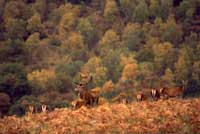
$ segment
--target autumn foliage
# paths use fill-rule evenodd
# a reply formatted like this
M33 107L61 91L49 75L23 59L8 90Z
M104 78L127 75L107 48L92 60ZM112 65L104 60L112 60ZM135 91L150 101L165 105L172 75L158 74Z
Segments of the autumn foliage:
M156 102L134 102L130 104L104 104L100 106L93 108L89 108L83 107L77 110L72 110L68 108L58 109L52 112L46 113L42 113L30 115L25 116L21 118L17 118L14 116L5 117L2 119L0 119L0 134L6 134L4 133L13 134L18 133L22 134L31 133L37 133L46 134L51 133L66 134L77 134L81 133L98 134L107 133L111 134L118 133L175 133L179 134L196 133L194 134L200 133L200 113L199 115L200 107L200 100L198 99L178 100L180 99L170 99L164 101L160 100Z

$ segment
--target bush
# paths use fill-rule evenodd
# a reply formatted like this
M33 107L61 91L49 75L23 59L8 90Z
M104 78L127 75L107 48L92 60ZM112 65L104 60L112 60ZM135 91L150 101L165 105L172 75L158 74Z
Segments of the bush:
M33 96L24 96L17 102L24 107L25 107L25 111L27 112L28 110L28 106L31 106L29 105L33 106L36 111L34 112L38 112L42 110L40 110L41 108L41 104L38 98L37 98Z
M7 93L11 98L11 102L12 102L19 99L21 97L27 94L30 94L30 90L29 85L26 78L26 73L25 68L22 64L16 63L2 63L4 64L0 64L0 91Z
M117 96L121 91L117 89L112 90L114 91L104 93L102 96L106 99L109 100L115 96Z
M69 105L71 104L67 101L56 101L52 102L48 105L50 105L50 110L54 110L56 108L63 108L71 106Z
M23 114L24 116L26 112L26 108L22 105L17 103L17 104L12 105L10 109L9 110L9 115L17 115L19 117L23 116Z
M10 104L10 97L5 93L0 93L0 114L6 114L8 111Z

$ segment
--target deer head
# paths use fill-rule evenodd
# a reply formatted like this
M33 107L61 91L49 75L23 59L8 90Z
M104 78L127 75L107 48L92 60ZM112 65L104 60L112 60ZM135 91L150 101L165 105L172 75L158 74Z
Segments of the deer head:
M42 111L44 114L47 110L47 106L46 105L42 105Z
M32 105L29 105L29 111L32 115L33 114L34 108Z

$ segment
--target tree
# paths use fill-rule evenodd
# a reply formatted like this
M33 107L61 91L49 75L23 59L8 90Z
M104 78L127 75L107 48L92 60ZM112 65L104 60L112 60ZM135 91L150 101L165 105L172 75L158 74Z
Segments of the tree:
M192 74L192 78L196 81L197 81L197 82L200 86L200 61L195 61L197 62L194 62L192 69L193 70Z
M104 84L102 89L104 93L111 92L113 91L115 87L114 83L110 80L108 81L106 81L105 84Z
M122 74L122 78L129 79L129 80L137 78L136 77L137 64L136 63L133 63L125 65L125 67L123 69Z
M116 20L116 16L118 13L118 8L116 3L115 0L106 0L106 3L104 9L104 14L103 15L107 21L112 23L113 22Z
M77 31L78 31L82 34L84 38L84 42L89 45L90 44L94 43L92 41L94 40L95 36L95 29L91 23L88 19L80 19L78 23L77 28L76 27Z
M67 50L65 51L71 52L69 51L74 51L87 48L84 43L84 39L82 35L80 33L72 32L71 34L70 32L69 38L68 36L67 40L64 41L62 45L63 48Z
M50 13L48 16L48 20L49 20L55 24L58 24L60 21L62 17L67 11L72 9L72 5L68 3L69 4L61 5L57 8L56 8L51 12Z
M136 58L139 62L143 62L147 61L152 62L154 61L154 54L152 48L146 46L146 47L143 48L139 50L136 56Z
M148 18L149 14L148 7L145 1L144 0L140 0L138 5L136 7L133 13L133 20L140 23L144 23Z
M119 65L120 61L120 51L118 50L110 50L105 57L103 57L102 61L104 66L107 68L108 72L108 78L109 78L114 82L116 83L118 80L121 74L122 69Z
M183 0L180 4L180 6L178 8L178 15L179 17L183 17L184 19L189 18L191 18L193 15L195 11L195 2L193 0L187 1L189 0Z
M153 51L155 56L154 58L155 68L156 66L156 71L158 75L163 75L166 68L168 68L173 69L174 65L174 63L176 60L175 50L174 49L171 43L167 42L165 42L163 43L155 44L153 47Z
M157 0L150 0L149 13L150 11L149 15L150 13L150 16L156 17L160 9L159 1Z
M102 56L108 53L109 49L115 49L120 47L119 38L119 37L116 32L111 29L107 31L106 31L104 35L100 41L99 44L100 49L100 53Z
M76 19L75 14L74 14L71 12L66 12L62 17L62 18L58 26L58 29L59 35L61 39L65 39L68 35L70 30L73 30L71 29L75 26L76 22Z
M173 0L167 0L169 1L161 0L151 0L150 3L149 10L151 17L155 17L153 18L159 17L163 19L164 20L165 20L169 17L168 16L170 13L173 7Z
M42 24L40 15L38 13L34 14L30 19L28 19L27 23L28 21L27 28L26 27L27 31L29 31L31 33L38 32L42 32L43 28L43 25Z
M175 77L172 71L170 71L172 70L168 68L165 70L165 74L161 77L161 86L168 87L174 87L175 85L174 80L175 82Z
M42 93L47 92L53 90L54 90L56 89L55 85L56 75L54 70L49 70L43 69L41 70L36 70L32 72L27 75L27 78L29 82L32 87L32 94L33 94L37 96Z
M10 97L5 93L0 93L0 117L5 114L8 113L9 108L10 104Z
M32 14L31 9L30 11L30 7L27 6L24 2L20 0L21 1L10 1L5 3L5 9L3 15L4 20L8 19L9 18L18 19L27 20Z
M26 78L26 73L25 68L22 64L14 63L2 63L4 64L0 64L0 92L4 92L8 94L10 96L11 100L11 102L13 102L17 100L24 95L29 94L30 94L30 88L28 82Z
M33 9L34 13L37 13L41 15L42 20L47 17L46 14L47 14L46 9L47 11L47 1L45 0L40 1L42 0L35 0L34 4L32 4L32 11Z
M156 85L158 84L158 80L156 79L157 77L154 71L155 70L154 65L152 62L140 62L138 65L138 69L136 81L136 88L150 88L157 87Z
M26 34L26 28L25 30L26 24L26 22L21 19L7 18L9 19L6 19L5 25L5 29L6 33L8 36L8 38L13 39L21 39L26 36L27 32Z
M97 57L91 57L88 61L83 67L81 70L82 73L85 69L86 70L90 73L93 78L93 82L95 87L98 86L102 86L105 82L107 79L107 70L103 65L101 59Z
M193 50L189 47L185 47L180 50L177 62L175 64L175 75L176 81L178 81L187 80L191 78L191 73L194 72L190 69L192 69L193 53Z
M26 43L27 47L32 48L30 47L38 46L40 42L40 38L39 35L41 34L37 33L32 33L34 34L30 35L26 41Z
M169 16L166 23L161 26L162 36L161 34L161 39L164 41L168 41L174 44L174 45L178 45L182 39L182 35L183 33L181 29L180 25L176 24L176 22L173 16Z
M126 24L128 25L124 28L122 37L123 41L123 44L124 46L129 48L129 50L136 51L140 48L140 43L141 45L142 40L144 40L144 35L142 30L140 24L136 23L128 23L130 24Z
M123 90L129 90L133 88L134 87L135 87L137 75L137 71L138 67L137 63L129 63L131 64L126 64L123 69L122 72L121 77L119 81L116 86L118 89Z
M136 1L128 0L120 0L121 10L123 13L125 17L125 22L131 21L132 19L133 14L134 10L135 9L137 4L136 5Z

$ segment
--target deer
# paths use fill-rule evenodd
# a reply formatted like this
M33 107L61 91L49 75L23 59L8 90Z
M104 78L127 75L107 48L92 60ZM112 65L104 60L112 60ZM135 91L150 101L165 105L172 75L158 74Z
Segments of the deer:
M145 89L141 91L136 93L136 100L138 101L142 101L147 100L151 98L152 98L152 93L150 89Z
M172 98L178 97L182 97L185 90L185 89L187 82L188 81L182 81L182 83L183 83L181 87L174 87L170 88L164 87L159 89L160 96L161 94L163 97Z
M87 90L83 88L85 87L81 84L78 84L76 88L74 89L77 93L78 91L78 97L84 101L84 105L87 106L92 106L96 104L97 105L98 105L99 95L95 93L90 90Z
M127 96L126 93L122 92L120 94L112 99L112 102L116 102L124 104L128 104Z
M158 101L156 100L160 99L160 94L159 90L155 89L151 89L151 95L153 99L153 100Z
M143 101L144 100L144 96L143 93L139 92L141 93L136 93L136 97L137 101Z
M41 106L42 110L42 113L46 113L47 111L47 105L42 104L44 105Z
M71 102L71 104L73 109L77 109L80 108L85 105L85 104L84 100L80 99L78 99Z

